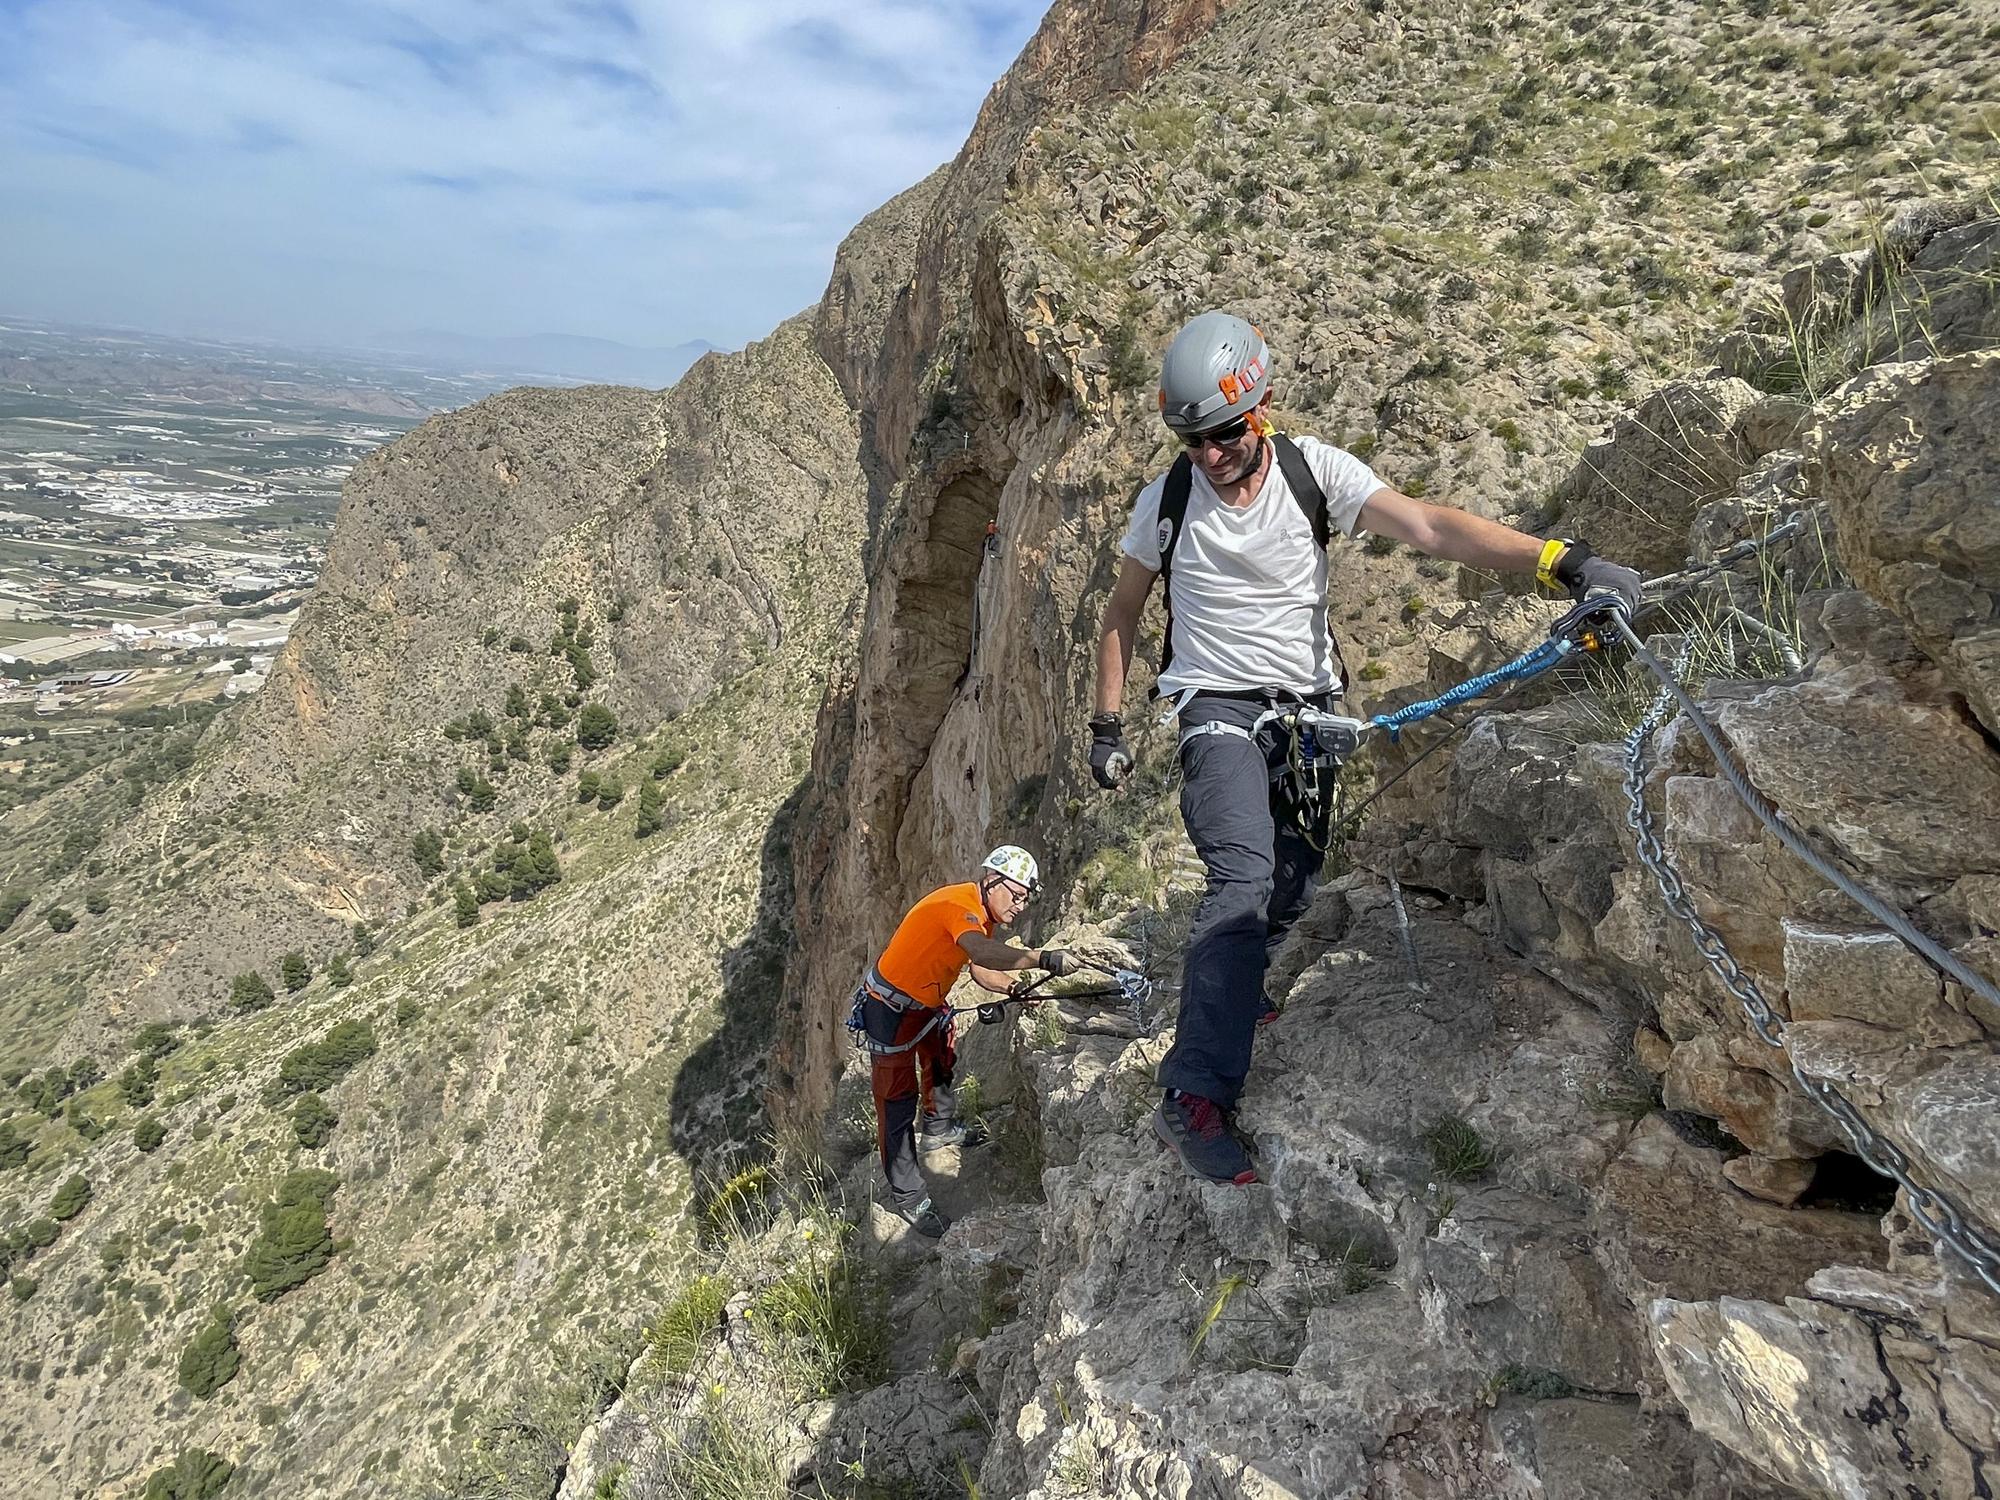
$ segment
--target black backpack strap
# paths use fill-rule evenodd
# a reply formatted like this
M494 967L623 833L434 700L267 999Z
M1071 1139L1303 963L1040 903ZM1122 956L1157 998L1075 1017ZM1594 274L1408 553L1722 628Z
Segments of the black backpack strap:
M1159 542L1160 564L1158 574L1162 588L1162 600L1166 613L1166 623L1153 693L1158 694L1157 679L1166 673L1172 659L1172 615L1170 581L1172 560L1190 500L1192 481L1192 460L1184 453L1175 459L1166 477L1160 504L1156 533Z
M1323 551L1328 547L1331 537L1327 500L1304 454L1289 437L1281 433L1274 433L1271 439L1276 459L1292 494L1310 523L1317 544Z
M1290 438L1283 434L1274 433L1271 439L1275 456L1295 500L1307 517L1317 544L1323 552L1328 548L1332 538L1327 499L1304 454ZM1337 691L1344 697L1349 678L1338 637L1334 634L1328 621L1328 643L1339 683Z

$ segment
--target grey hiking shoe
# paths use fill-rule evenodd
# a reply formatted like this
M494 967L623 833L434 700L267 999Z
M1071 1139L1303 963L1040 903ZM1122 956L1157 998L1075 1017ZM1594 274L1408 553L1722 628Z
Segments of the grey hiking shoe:
M952 1147L971 1148L985 1143L987 1136L983 1127L954 1119L925 1119L918 1135L918 1149L921 1154Z
M893 1210L909 1224L918 1234L934 1239L942 1237L950 1225L950 1221L937 1211L928 1197L918 1204L908 1208L892 1205Z
M1214 1102L1203 1097L1182 1093L1163 1099L1153 1118L1153 1129L1161 1141L1175 1150L1186 1168L1194 1175L1212 1181L1244 1186L1257 1180L1256 1170L1242 1146L1227 1129L1224 1114Z

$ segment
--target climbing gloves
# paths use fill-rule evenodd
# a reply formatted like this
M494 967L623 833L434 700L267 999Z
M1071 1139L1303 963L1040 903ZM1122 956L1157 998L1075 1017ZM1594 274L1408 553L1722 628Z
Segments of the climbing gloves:
M1133 768L1134 760L1123 739L1121 719L1115 714L1097 714L1088 721L1093 738L1089 761L1093 776L1099 787L1113 790L1124 781Z
M1636 571L1597 556L1586 543L1572 540L1553 540L1544 546L1537 577L1548 587L1565 589L1579 604L1592 594L1608 590L1618 596L1628 619L1636 615L1641 605L1641 578Z
M1076 972L1080 966L1076 959L1063 950L1054 948L1043 948L1039 954L1039 966L1053 976L1059 977Z

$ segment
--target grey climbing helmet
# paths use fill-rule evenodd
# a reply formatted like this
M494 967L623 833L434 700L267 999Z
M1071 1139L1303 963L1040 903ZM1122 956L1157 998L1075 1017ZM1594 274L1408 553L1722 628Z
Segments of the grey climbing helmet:
M1260 331L1244 319L1220 310L1205 312L1192 319L1175 335L1163 362L1159 391L1161 414L1167 426L1178 434L1205 431L1253 411L1269 390L1269 354Z

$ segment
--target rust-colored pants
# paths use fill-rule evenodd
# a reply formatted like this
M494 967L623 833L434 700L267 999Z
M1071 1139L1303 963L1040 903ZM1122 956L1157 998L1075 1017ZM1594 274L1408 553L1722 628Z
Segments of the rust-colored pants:
M950 1089L956 1057L950 1015L939 1020L934 1009L913 1007L899 1015L895 1045L906 1044L935 1019L937 1023L914 1046L898 1052L872 1057L872 1088L876 1108L881 1159L891 1198L898 1209L913 1209L929 1195L919 1167L916 1134L920 1106L924 1117L934 1113L934 1090ZM875 1006L882 1004L871 997L865 1004Z

